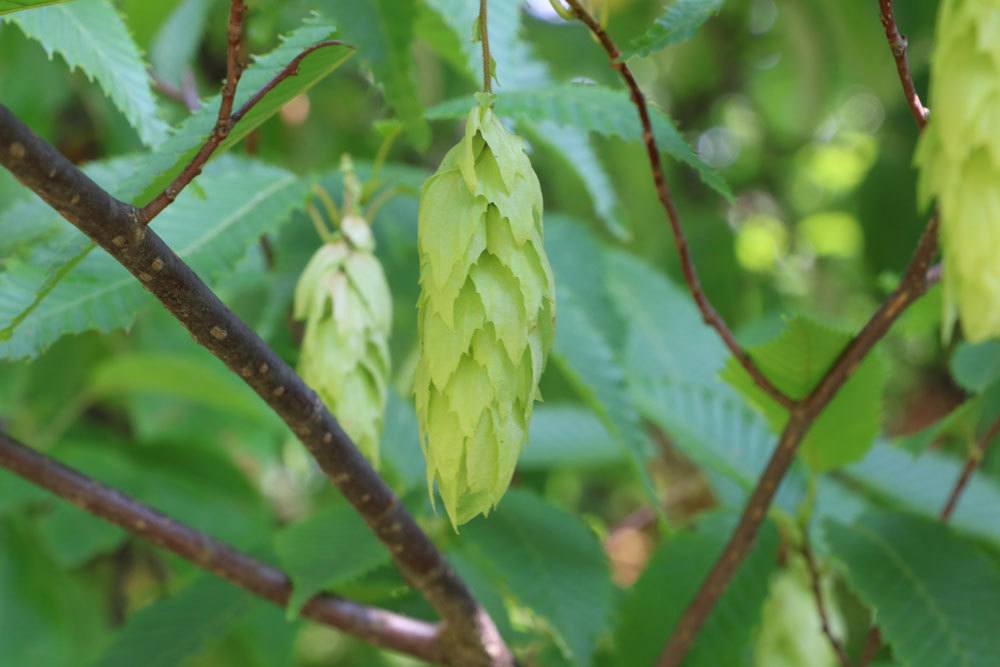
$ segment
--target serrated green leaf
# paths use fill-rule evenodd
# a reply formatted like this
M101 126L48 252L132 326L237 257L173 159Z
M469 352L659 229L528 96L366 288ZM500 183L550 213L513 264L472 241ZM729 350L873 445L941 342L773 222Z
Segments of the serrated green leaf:
M388 562L390 554L347 502L339 500L336 504L284 529L275 535L275 549L281 565L293 580L293 590L287 609L290 618L297 616L307 601L322 590L337 590L339 586L352 581Z
M645 56L660 50L672 44L684 41L693 36L704 23L721 9L724 0L672 0L655 22L645 33L635 38L623 49L622 57Z
M1000 603L1000 570L996 563L941 522L885 512L871 512L849 525L828 520L824 525L827 540L835 557L844 565L844 574L852 589L873 608L883 637L898 658L909 667L986 667L995 664L1000 651Z
M153 667L176 667L197 654L211 642L221 636L253 608L254 599L251 594L219 578L204 574L175 596L161 600L137 612L127 623L94 667L132 667L137 664Z
M497 92L495 106L498 114L522 122L536 122L541 119L603 135L634 141L642 140L642 129L633 106L626 92L595 85L558 84L531 90L503 91ZM653 129L660 146L671 157L694 168L703 182L727 199L732 200L732 193L721 175L703 162L686 142L671 119L662 111L654 107L651 110ZM459 118L464 116L474 104L473 98L467 97L447 101L429 109L426 115L432 119Z
M701 466L709 475L726 504L740 507L757 482L776 445L776 438L763 418L738 399L719 387L701 386L664 378L634 382L630 387L633 400L643 416L662 428L679 448ZM806 480L801 465L793 465L778 490L775 504L789 515L795 512L806 492ZM740 492L726 494L727 489L719 487L717 474L734 483Z
M988 341L976 344L963 342L957 347L950 363L950 370L956 382L963 388L972 392L982 392L1000 379L1000 341Z
M112 168L98 164L92 178L115 196L142 205L169 184L200 147L215 124L219 99L217 95L199 111L188 118L156 152L137 158L111 161ZM12 278L16 284L13 288L0 289L0 297L10 295L0 306L0 339L40 305L69 272L67 265L81 263L95 246L68 226L39 200L31 199L29 205L39 209L38 218L56 220L47 225L60 230L30 262L32 273L15 276L1 275ZM236 143L273 115L289 100L313 86L354 53L349 47L329 46L312 53L301 62L296 76L290 77L274 88L234 127L217 154ZM238 106L259 90L300 53L329 36L333 27L310 21L289 35L278 48L258 58L249 66L241 79L236 101ZM22 227L21 219L4 214L0 219L0 228L17 229ZM119 315L110 320L120 319L131 304L119 304ZM0 357L6 356L4 345L0 342ZM65 295L73 299L72 290L64 289Z
M114 192L118 196L137 204L143 204L165 188L197 152L214 126L217 118L220 95L207 100L201 109L190 116L151 154L143 159L140 167L131 177L124 180ZM355 52L349 46L331 45L312 52L301 61L295 76L288 77L268 92L232 129L217 151L217 156L240 141L265 121L278 112L285 103L308 90L329 74ZM255 58L240 79L234 106L237 110L253 95L258 92L304 50L327 39L334 30L330 24L314 21L309 21L283 39L278 47L266 54Z
M191 66L204 33L209 10L212 6L212 0L183 0L173 11L157 33L150 50L150 59L156 74L164 80L178 86L182 84L184 74Z
M288 219L291 211L303 204L309 185L286 171L247 159L228 158L207 167L201 181L205 188L204 199L193 190L186 190L157 220L157 230L163 238L197 273L210 282L220 279L242 258L248 248L262 234L276 229ZM91 330L107 331L130 326L140 308L152 299L136 279L106 253L87 254L18 326L9 340L0 341L0 358L16 359L36 356L63 335ZM2 275L2 283L19 289L4 288L0 302L0 321L9 322L29 308L35 297L34 286L44 285L46 276L40 274L49 264L45 262L26 262L12 267Z
M927 451L916 457L899 447L882 442L876 444L862 461L845 468L844 473L853 486L858 487L880 501L928 518L936 518L954 486L963 465L961 460L933 451ZM984 475L975 475L970 480L950 520L950 525L976 538L990 543L1000 549L1000 514L996 509L1000 504L1000 486L995 479Z
M487 519L478 519L464 526L461 539L468 555L491 565L490 576L495 584L548 622L556 635L568 660L577 667L589 667L597 640L610 621L613 588L604 551L596 537L579 518L554 507L533 494L522 490L510 490L495 513Z
M12 13L20 11L69 1L70 0L0 0L0 14Z
M801 445L800 455L815 471L824 471L861 459L869 449L880 428L882 398L885 384L884 364L877 354L871 354L864 360L810 428ZM777 338L748 350L761 372L792 399L802 399L811 391L850 340L850 336L827 328L804 318L795 318ZM776 432L783 428L788 416L787 411L762 391L743 368L732 358L721 375L759 409Z
M56 53L62 56L71 69L78 68L98 84L136 130L145 145L157 145L167 136L168 125L159 118L149 78L138 47L132 39L124 22L112 4L106 0L77 0L70 4L39 8L9 16L4 20L16 24L26 36L40 42L50 59Z
M423 111L414 73L411 51L417 8L415 0L327 0L321 4L323 11L336 21L344 39L359 47L361 57L368 63L377 81L381 82L387 102L395 111L406 128L409 136L418 148L425 148L430 139L430 131L423 117Z
M622 603L618 628L615 635L616 665L623 667L654 664L681 615L721 552L737 520L735 514L719 513L704 517L692 528L676 534L664 542L653 556L640 578L627 593ZM755 544L698 634L685 665L711 667L743 664L744 652L760 619L761 609L768 592L768 581L777 564L778 533L773 524L765 522Z

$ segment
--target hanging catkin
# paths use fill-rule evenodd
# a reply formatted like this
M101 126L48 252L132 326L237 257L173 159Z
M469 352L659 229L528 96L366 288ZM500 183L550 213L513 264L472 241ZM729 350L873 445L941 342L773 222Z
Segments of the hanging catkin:
M377 467L379 462L379 447L390 367L388 343L392 316L391 295L381 265L373 253L374 241L368 223L357 214L347 214L340 222L340 234L316 252L301 275L295 291L294 318L306 321L299 365L301 376L318 394L368 459Z
M445 157L437 172L423 186L419 214L420 294L418 319L420 355L415 381L416 406L432 495L435 482L454 526L490 510L498 503L509 484L526 440L539 380L554 336L554 283L543 245L541 189L521 140L505 129L484 97L467 118L464 137Z
M943 261L944 326L947 337L958 317L967 340L980 341L1000 335L1000 4L995 0L944 0L939 11L935 49L932 59L930 106L933 111L920 143L916 160L920 168L920 196L925 203L936 197L941 216L940 233Z

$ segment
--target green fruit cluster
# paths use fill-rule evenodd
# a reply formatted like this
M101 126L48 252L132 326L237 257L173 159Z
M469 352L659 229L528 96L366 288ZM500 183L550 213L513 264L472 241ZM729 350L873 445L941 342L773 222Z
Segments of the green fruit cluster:
M935 50L932 60L930 105L932 114L915 158L920 168L920 194L925 203L936 197L941 217L940 236L943 259L943 282L946 334L958 318L969 341L980 341L1000 335L1000 7L996 0L944 0L940 6Z
M300 375L318 394L371 463L377 467L379 462L379 446L390 368L388 341L391 326L392 308L391 294L381 265L373 253L374 243L368 223L357 215L347 215L340 223L341 236L324 244L313 256L299 279L294 297L294 318L306 321L299 365Z
M435 483L454 527L494 508L508 487L527 436L534 403L539 397L538 384L554 335L555 300L552 274L543 246L541 189L521 140L506 130L485 99L469 113L463 139L447 153L437 172L423 186L419 214L419 243L421 292L418 318L420 354L415 380L415 396L430 491Z

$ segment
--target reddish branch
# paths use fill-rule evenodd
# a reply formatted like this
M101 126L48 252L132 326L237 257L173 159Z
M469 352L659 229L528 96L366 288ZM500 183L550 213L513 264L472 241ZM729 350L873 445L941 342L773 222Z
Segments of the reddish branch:
M200 174L204 166L219 147L229 136L232 130L246 114L280 83L297 74L300 65L307 56L320 49L334 45L347 46L338 40L327 40L311 46L300 53L266 84L234 112L233 109L237 85L243 71L243 66L240 54L246 8L242 0L232 0L228 27L227 64L227 77L222 90L220 106L216 123L205 142L191 160L166 188L142 208L137 210L138 220L146 225L173 202L184 188Z
M85 510L167 550L218 576L260 597L283 607L287 605L292 593L291 581L283 572L258 561L207 535L176 521L41 454L0 432L0 466ZM312 598L301 611L303 616L338 629L381 647L397 651L434 663L441 663L444 659L439 644L438 628L431 624L383 610L351 602L331 595L321 594Z
M983 436L976 443L972 448L960 474L940 513L941 520L947 522L950 518L971 478L988 451L993 441L1000 433L1000 416L991 425Z
M802 538L801 551L807 566L811 587L821 624L821 629L833 649L838 660L842 667L850 667L850 660L840 640L834 634L829 619L822 589L822 582L818 566L812 548L808 530L808 526L802 526Z
M319 465L391 553L400 571L416 590L420 591L443 620L442 647L450 662L470 667L511 666L514 661L491 619L385 482L378 476L313 390L249 327L230 311L192 270L141 220L137 208L113 198L46 142L38 137L5 107L0 105L0 164L116 259L186 327L194 339L234 371L279 415L305 445Z
M630 69L621 57L620 51L597 20L585 10L578 0L567 0L573 14L590 29L608 54L612 67L619 72L629 89L632 101L637 108L643 131L643 139L652 171L655 188L660 202L665 210L678 253L684 278L705 322L715 330L733 355L758 386L783 407L791 408L794 401L771 382L760 370L750 356L740 345L723 319L717 312L704 292L681 225L679 215L665 180L659 151L654 134L646 100Z
M752 546L777 490L809 428L857 368L866 355L882 338L900 315L927 290L929 269L937 250L937 216L932 217L899 284L859 333L851 340L809 395L799 400L793 400L778 390L761 373L747 353L736 342L725 324L710 305L701 288L680 226L677 212L667 188L644 97L620 52L605 30L582 6L578 0L567 0L573 14L589 28L608 54L612 67L620 73L630 91L632 101L638 110L656 191L667 215L680 256L686 282L706 321L717 330L733 354L758 385L789 410L789 418L766 468L752 492L738 524L724 550L679 620L658 661L659 667L676 667L680 665L694 641L696 635ZM906 67L899 71L907 76L903 86L913 88Z
M908 44L907 40L899 31L894 14L894 0L879 0L881 22L884 28L886 37L895 61L898 74L908 106L919 129L923 131L929 116L929 110L923 105L914 85L908 62L907 51Z

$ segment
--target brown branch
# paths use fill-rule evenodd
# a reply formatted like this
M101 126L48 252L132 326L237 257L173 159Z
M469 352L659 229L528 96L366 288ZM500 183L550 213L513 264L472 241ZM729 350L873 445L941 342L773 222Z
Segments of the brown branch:
M993 441L1000 433L1000 416L991 425L983 436L975 443L970 452L959 476L940 514L940 519L945 522L949 520L969 481L988 451Z
M919 130L923 130L929 117L929 110L923 105L914 85L908 62L907 53L908 43L906 38L900 32L894 16L894 0L879 0L881 22L884 28L886 37L893 55L905 98Z
M512 666L514 660L490 618L426 534L360 452L312 389L251 329L225 306L195 273L140 219L137 208L113 198L46 142L38 137L4 106L0 104L0 163L25 185L114 257L185 326L194 338L242 378L296 434L328 476L391 553L399 570L441 616L445 624L442 636L443 650L451 662L470 667Z
M821 624L821 630L828 640L838 660L842 667L850 667L850 660L840 640L834 634L829 619L822 589L822 582L818 566L811 545L808 526L804 525L802 529L802 535L801 552L806 563L810 579L811 588Z
M599 41L608 55L612 67L619 72L629 89L632 102L636 106L643 129L643 139L652 171L655 188L660 202L666 213L679 256L684 279L698 307L704 321L716 331L732 354L759 387L779 404L788 409L793 408L794 400L774 385L760 370L750 356L739 344L724 320L715 309L704 292L681 225L679 215L665 180L659 151L654 134L646 100L629 67L621 58L620 51L600 24L577 0L566 0L574 15L587 26Z
M217 127L230 123L237 86L244 69L241 57L245 20L246 8L244 0L231 0L228 26L227 31L227 75L222 91L221 100L218 113Z
M483 91L487 93L492 92L493 67L489 41L488 24L488 0L480 0L479 27L479 35L481 43L483 74Z
M18 442L0 431L0 466L85 510L183 558L199 567L281 607L286 607L292 592L292 584L284 573L122 494ZM444 659L439 646L439 629L434 625L388 611L355 603L332 595L321 594L312 598L301 611L303 616L338 629L381 647L403 653L434 663L442 663Z

